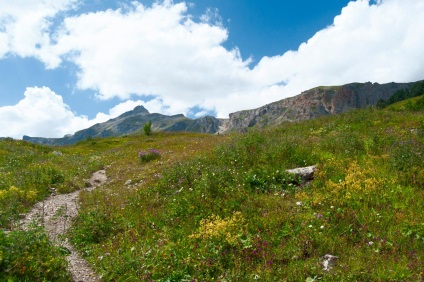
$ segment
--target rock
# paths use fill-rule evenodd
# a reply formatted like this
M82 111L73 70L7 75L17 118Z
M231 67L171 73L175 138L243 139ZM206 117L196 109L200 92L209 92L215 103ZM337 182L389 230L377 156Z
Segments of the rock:
M262 128L266 126L277 125L289 121L298 121L312 119L321 116L333 114L339 114L354 109L376 105L380 99L386 100L393 95L396 91L404 89L411 89L415 83L393 83L381 84L368 82L366 83L352 83L340 86L323 86L317 87L307 90L296 96L291 97L265 105L259 108L231 113L228 120L225 125L227 131L235 131L244 132L250 127Z
M333 255L327 254L321 258L322 260L322 265L324 266L323 270L325 271L329 271L334 267L336 262L338 258L338 257Z
M304 183L308 182L314 178L314 172L316 168L315 164L314 166L303 167L292 169L286 170L287 173L294 174L295 178L299 178L303 181L301 182Z

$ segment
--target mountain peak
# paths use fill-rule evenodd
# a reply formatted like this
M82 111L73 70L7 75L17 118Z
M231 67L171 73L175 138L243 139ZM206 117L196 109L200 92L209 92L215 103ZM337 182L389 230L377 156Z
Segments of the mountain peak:
M140 113L149 114L149 112L144 106L140 105L138 106L136 106L133 110L134 113Z
M115 120L118 119L124 118L132 116L145 116L150 114L149 112L144 106L140 105L138 107L137 105L134 109L124 113L119 116L120 117L115 118Z

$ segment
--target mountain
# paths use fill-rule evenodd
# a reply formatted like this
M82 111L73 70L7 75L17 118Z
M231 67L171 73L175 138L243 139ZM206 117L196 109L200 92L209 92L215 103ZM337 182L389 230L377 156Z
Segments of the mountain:
M229 115L229 119L218 119L209 115L198 119L190 119L181 114L170 116L155 113L151 114L142 106L138 106L132 110L106 122L98 124L62 138L46 138L23 136L24 140L34 143L53 145L66 145L90 138L126 135L139 131L147 122L152 121L152 131L183 131L209 133L243 132L252 127L260 128L275 125L287 121L296 121L310 119L325 115L342 113L352 109L374 106L383 101L388 100L399 91L408 92L414 88L424 89L424 81L407 83L393 83L381 84L368 82L364 83L352 83L340 86L321 86L303 92L299 95L281 100L255 109L236 112Z
M353 83L340 86L323 86L314 88L303 92L299 95L281 100L261 107L256 109L240 111L229 115L229 120L225 122L226 131L244 131L248 128L253 127L263 127L278 124L285 121L296 121L310 119L325 115L342 113L352 109L374 106L379 102L387 100L400 91L409 91L418 85L422 88L424 85L424 80L412 83L389 83L385 84L371 83Z
M151 114L142 106L137 106L131 111L125 113L116 118L112 119L103 123L96 124L86 129L78 131L73 135L68 135L62 138L50 138L23 136L23 140L35 143L49 145L67 145L76 143L76 142L90 138L116 136L130 134L141 130L146 123L152 121L152 131L182 131L208 133L217 133L222 121L214 117L208 116L197 119L190 119L181 114L177 115L169 116L156 113Z

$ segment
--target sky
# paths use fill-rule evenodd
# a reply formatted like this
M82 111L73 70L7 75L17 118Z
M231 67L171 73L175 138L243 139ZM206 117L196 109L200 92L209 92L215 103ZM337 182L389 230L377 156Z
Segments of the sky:
M161 1L143 0L134 1L88 0L15 0L0 2L0 136L21 139L23 135L38 137L60 137L108 120L142 104L150 112L170 115L181 113L192 118L210 115L226 119L230 113L253 108L299 94L303 91L320 85L339 85L354 82L410 82L424 79L424 0L336 0L326 1L306 0L302 1L214 0Z

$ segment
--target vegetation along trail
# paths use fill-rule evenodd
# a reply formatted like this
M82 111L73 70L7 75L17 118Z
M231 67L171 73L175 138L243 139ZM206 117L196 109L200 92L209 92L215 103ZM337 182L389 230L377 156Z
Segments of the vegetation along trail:
M43 201L37 203L25 217L19 223L19 228L27 229L31 223L36 222L40 225L44 225L44 227L49 236L50 240L60 247L69 254L67 257L68 265L73 281L83 281L87 282L96 281L101 281L83 258L81 258L74 248L64 236L71 223L73 218L77 216L78 212L78 199L79 195L82 190L78 190L71 193L57 195L54 193L49 197ZM98 186L102 185L107 179L105 170L99 170L93 174L89 182L89 187L83 190L92 191Z
M288 122L263 128L253 128L244 133L214 135L154 132L149 135L140 132L125 136L87 139L70 146L49 147L11 139L0 140L0 281L122 281L417 281L424 281L424 157L424 95L377 108L372 107L300 122ZM90 264L97 277L89 269L81 274L69 273L68 264L81 271L76 259L67 263L64 255L78 253ZM12 228L14 223L44 197L44 203L38 204L39 227L29 223L31 218L21 222L22 228ZM314 165L313 180L306 182L293 177L287 170ZM106 168L103 181L92 179L89 186L86 182L93 172ZM56 192L66 196L52 209L50 200ZM101 183L101 187L90 192L83 188ZM80 194L66 194L79 189ZM72 246L65 244L68 239Z

